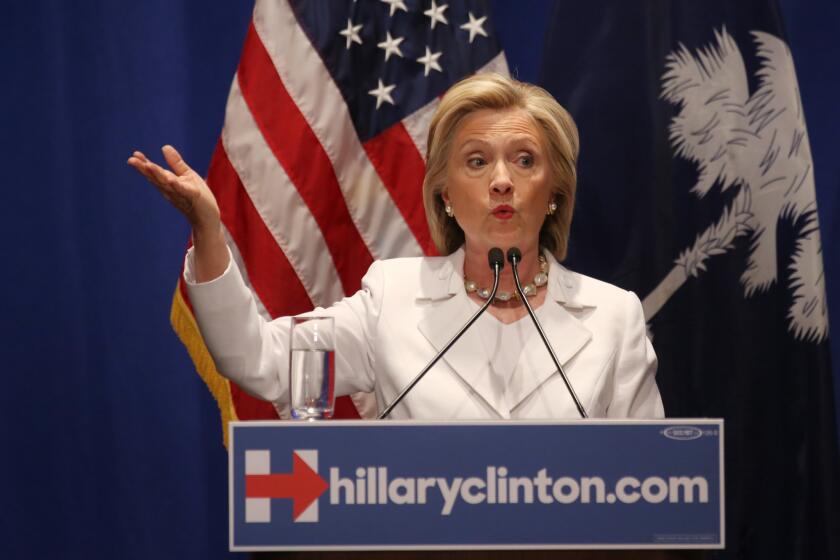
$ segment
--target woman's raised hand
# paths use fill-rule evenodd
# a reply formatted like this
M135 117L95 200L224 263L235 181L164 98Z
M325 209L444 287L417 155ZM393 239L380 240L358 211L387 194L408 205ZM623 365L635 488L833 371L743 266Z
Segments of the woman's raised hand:
M215 197L201 176L189 167L174 147L167 145L162 148L163 155L171 171L149 160L142 152L136 151L128 159L127 163L139 172L160 191L163 196L185 216L195 231L209 232L218 230L220 223L220 212Z
M160 191L163 196L184 215L192 226L195 264L195 277L198 282L205 282L213 279L225 272L229 262L229 252L222 231L219 207L213 193L201 176L189 167L178 152L171 146L167 145L162 148L163 155L171 171L163 168L148 159L142 152L136 151L128 158L127 163L139 172Z

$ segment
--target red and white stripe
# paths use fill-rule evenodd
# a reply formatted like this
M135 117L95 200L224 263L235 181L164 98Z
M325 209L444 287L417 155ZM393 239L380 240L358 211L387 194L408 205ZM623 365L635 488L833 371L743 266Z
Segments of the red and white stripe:
M374 258L384 258L396 256L420 256L422 252L417 239L408 228L392 198L362 147L341 92L286 1L257 2L254 13L254 27L289 95L305 119L306 124L330 162L351 218Z

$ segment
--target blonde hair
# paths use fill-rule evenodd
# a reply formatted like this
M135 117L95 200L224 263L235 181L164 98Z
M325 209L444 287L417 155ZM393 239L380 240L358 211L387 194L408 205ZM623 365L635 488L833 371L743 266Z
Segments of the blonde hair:
M483 109L504 110L514 108L522 109L528 113L542 132L552 174L553 195L558 208L553 214L547 215L540 231L539 243L561 261L566 257L576 186L576 165L579 149L579 139L576 125L567 111L545 89L496 74L477 74L458 82L446 92L431 121L427 144L426 171L423 184L423 200L428 224L433 241L441 254L451 254L464 243L464 233L455 220L448 219L441 194L444 190L448 158L454 136L462 120L471 113Z

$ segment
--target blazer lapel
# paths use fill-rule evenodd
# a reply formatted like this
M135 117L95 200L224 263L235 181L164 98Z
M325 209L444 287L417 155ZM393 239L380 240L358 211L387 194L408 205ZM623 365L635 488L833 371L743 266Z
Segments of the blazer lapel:
M463 286L462 272L463 268L463 250L459 250L444 259L440 266L424 269L422 273L421 292L417 299L428 301L428 311L418 323L418 329L435 348L439 352L461 326L465 324L476 309L467 296ZM509 407L505 406L504 389L493 376L487 363L487 353L477 327L473 324L449 350L443 358L453 371L493 409L503 418L510 418Z
M595 306L580 300L577 293L578 278L560 265L548 253L546 255L551 265L547 295L542 307L538 310L539 318L546 336L554 350L561 365L565 366L592 338L592 332L567 310ZM522 350L516 371L509 384L506 397L507 406L512 410L552 376L557 374L557 369L536 328Z

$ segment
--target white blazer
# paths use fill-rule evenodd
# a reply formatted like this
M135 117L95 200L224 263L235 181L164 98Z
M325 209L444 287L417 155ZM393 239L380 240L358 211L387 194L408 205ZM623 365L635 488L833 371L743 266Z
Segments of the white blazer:
M463 283L463 249L445 257L400 258L374 262L362 281L362 290L328 308L318 308L309 314L334 316L336 328L336 395L374 391L379 411L389 404L477 309L466 294ZM665 415L655 380L656 358L647 336L641 305L635 294L568 270L546 253L550 263L548 293L540 313L546 333L578 397L590 416L653 418ZM471 328L391 413L393 419L444 419L579 418L578 412L536 330L526 342L511 380L503 383L488 365L487 352L478 329ZM191 250L186 259L185 278L198 325L219 372L253 395L283 406L288 402L288 362L289 318L265 322L233 259L224 274L211 282L194 283Z

